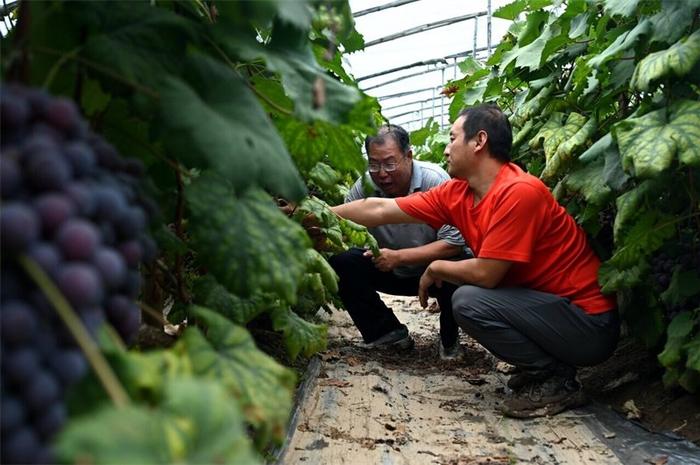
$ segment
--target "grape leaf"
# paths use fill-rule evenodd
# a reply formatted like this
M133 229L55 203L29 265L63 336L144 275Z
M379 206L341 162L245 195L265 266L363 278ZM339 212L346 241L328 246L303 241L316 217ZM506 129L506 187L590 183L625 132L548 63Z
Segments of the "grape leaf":
M631 89L650 90L651 83L660 79L671 76L682 77L691 71L700 58L700 29L689 36L677 42L668 49L650 54L640 61L634 71L630 85Z
M58 438L56 449L58 456L67 463L110 463L119 464L168 463L213 463L256 464L261 462L252 449L242 421L243 417L238 407L220 386L212 382L182 378L171 379L165 386L164 400L160 408L141 406L129 406L119 409L110 406L89 416L79 417L70 422Z
M191 228L192 238L203 262L220 283L237 296L249 297L257 293L274 293L291 303L295 302L297 281L304 270L305 249L309 246L308 236L300 226L283 215L265 192L258 189L251 189L240 195L236 196L221 179L211 173L205 173L187 187L185 193L191 212Z
M652 42L659 42L674 43L683 35L692 22L693 16L691 6L685 2L680 2L676 0L662 0L662 9L651 18L653 33L651 39Z
M673 273L669 286L660 296L663 302L670 306L676 306L680 305L688 298L700 293L700 277L697 272L693 270L685 271L676 268Z
M309 173L309 179L322 189L330 190L338 184L341 179L340 174L328 165L322 162L318 162Z
M700 334L696 334L696 335L691 342L687 343L685 347L687 351L687 358L686 367L689 369L695 370L696 372L700 372ZM698 313L698 307L695 310L696 316Z
M610 188L606 185L602 174L605 162L602 158L589 164L570 173L567 177L565 183L566 187L571 191L581 193L590 204L601 206L608 200L612 192Z
M617 211L613 229L614 240L617 242L621 236L620 233L630 224L631 220L637 216L640 212L640 207L647 194L652 188L654 184L654 180L645 180L633 189L617 197L616 202L616 209Z
M628 17L634 14L637 8L639 0L604 0L605 8L606 12L612 16L619 15L623 16Z
M516 0L499 8L493 12L493 16L499 18L510 20L515 20L519 14L525 11L536 11L552 4L552 0Z
M681 361L683 347L694 328L692 312L682 312L674 317L667 329L667 340L663 351L658 355L658 359L661 364L666 367L671 367L677 364Z
M638 219L625 236L623 245L615 251L609 262L621 269L633 266L638 263L641 257L649 256L661 247L665 241L674 235L676 231L674 225L673 217L654 211L646 211L640 215Z
M194 311L198 321L206 326L206 335L196 327L187 328L175 348L187 355L192 361L192 365L195 375L203 378L217 380L236 398L247 420L257 429L261 429L264 435L270 434L279 440L282 436L292 403L292 395L295 384L294 372L278 364L275 360L258 349L247 330L230 322L226 318L211 310L201 307L195 307Z
M255 293L248 298L241 298L231 293L223 286L218 283L215 278L209 275L201 276L193 283L193 294L194 302L198 305L206 307L216 311L237 324L246 324L260 314L267 311L275 306L277 300L274 295L268 294Z
M300 353L307 357L319 351L325 350L327 343L327 333L328 329L326 325L320 325L309 322L300 317L290 309L284 308L277 308L271 312L271 317L274 330L283 332L287 352L293 361Z
M527 15L524 26L519 33L517 42L518 46L523 47L529 44L540 36L542 25L546 23L550 15L547 11L536 11Z
M597 128L597 118L591 117L587 120L577 113L572 112L567 119L567 124L555 133L553 138L545 141L544 144L545 154L547 159L545 168L541 174L541 179L552 179L561 173L562 168L565 163L573 159L573 152L586 144L590 137L592 137ZM609 192L608 188L600 183L600 187ZM553 148L556 143L556 151L552 154ZM557 144L558 140L562 142ZM549 152L551 155L547 156Z
M161 89L161 117L166 133L163 138L169 151L189 166L210 167L232 182L237 191L242 191L254 184L263 186L292 200L299 200L305 193L304 185L282 141L261 106L242 80L226 67L208 58L201 56L188 60L188 83L173 77L166 78Z
M622 167L619 152L616 146L611 144L611 146L606 150L604 159L605 163L603 173L605 184L614 190L621 191L630 178L630 176L625 173Z
M595 160L600 156L605 153L613 146L613 142L612 135L609 133L599 139L590 147L583 153L579 156L579 160L585 163Z
M645 19L640 22L631 30L621 34L602 52L593 56L588 62L589 65L594 68L598 68L606 61L619 53L627 50L635 46L640 37L647 34L650 30L651 24L648 19Z
M581 13L575 17L572 21L570 29L568 36L571 39L575 39L586 33L588 29L588 22L590 17L590 13Z
M668 110L662 109L650 112L640 117L629 118L618 123L613 127L612 132L618 144L622 157L622 165L625 170L632 173L637 177L655 177L670 167L675 155L684 164L695 166L700 166L700 103L688 100L682 100L673 103Z
M598 274L598 279L601 286L601 292L607 294L626 289L629 289L640 284L646 275L649 268L645 261L641 261L640 264L621 270L615 266L607 262L601 264Z

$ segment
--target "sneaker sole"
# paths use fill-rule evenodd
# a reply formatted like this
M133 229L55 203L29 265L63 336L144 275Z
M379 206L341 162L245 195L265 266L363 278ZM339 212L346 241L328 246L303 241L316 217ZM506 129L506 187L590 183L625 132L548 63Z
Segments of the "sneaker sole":
M560 402L554 402L538 408L523 410L517 410L501 409L502 414L509 417L523 419L534 418L548 416L553 416L566 410L580 407L588 403L588 399L585 393L579 391L576 395L564 400Z
M364 343L357 343L356 347L366 350L382 350L391 349L408 350L414 347L415 343L412 337L408 337L391 343L377 345Z

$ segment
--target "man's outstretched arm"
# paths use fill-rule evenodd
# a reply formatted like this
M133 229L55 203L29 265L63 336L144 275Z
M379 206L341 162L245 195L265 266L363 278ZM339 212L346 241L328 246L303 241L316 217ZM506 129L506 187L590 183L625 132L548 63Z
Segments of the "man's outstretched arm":
M386 224L415 223L421 223L423 222L409 215L399 208L395 200L390 198L381 198L374 197L370 198L357 200L344 204L332 207L332 211L341 217L355 222L368 227L373 227Z

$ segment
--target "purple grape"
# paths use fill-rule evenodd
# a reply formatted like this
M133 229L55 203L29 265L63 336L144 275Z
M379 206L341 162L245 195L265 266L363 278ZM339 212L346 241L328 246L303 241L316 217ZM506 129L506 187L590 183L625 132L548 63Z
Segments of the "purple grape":
M112 223L116 223L126 210L127 204L122 194L114 188L100 186L95 189L95 195L97 203L97 215L99 219Z
M18 428L24 423L26 417L24 407L21 401L12 396L3 394L1 402L0 415L0 428L4 437L5 435Z
M98 249L94 257L93 262L108 289L117 289L123 285L126 279L127 267L126 261L121 255L110 248L103 247Z
M0 159L0 191L3 199L8 199L12 198L20 191L22 182L22 174L18 163L13 159L8 156L2 156Z
M4 251L11 253L21 253L33 242L39 237L39 228L40 224L39 219L34 211L23 203L12 202L4 205L0 213L0 240Z
M0 313L0 327L3 345L7 344L10 346L18 346L32 339L33 334L37 327L37 319L32 307L21 301L15 300L4 304Z
M64 191L76 206L79 214L85 217L89 217L93 216L97 208L97 202L91 189L81 182L72 182L65 187Z
M56 238L57 243L64 257L69 260L88 260L94 255L100 242L100 234L97 228L91 223L85 220L79 219L71 219L63 224L57 233Z
M42 227L47 236L51 236L66 220L74 216L76 212L75 206L71 199L66 195L55 193L49 193L41 195L35 202L34 205L41 221Z
M57 283L59 288L63 294L73 306L78 308L96 305L101 299L103 295L102 283L98 273L93 267L80 263L68 263L58 272L57 279Z
M75 104L70 100L66 98L56 98L50 100L44 109L43 113L46 121L60 131L66 133L70 134L78 129L80 118L80 114Z
M73 172L76 178L87 176L94 175L97 167L97 163L96 158L91 148L86 144L82 142L75 142L68 145L63 151L70 162L73 169Z
M28 427L23 427L4 438L1 450L2 459L2 463L13 464L25 464L34 462L35 452L39 446L39 441L36 435L32 429Z
M141 244L136 240L132 240L123 243L118 246L118 249L126 261L129 267L133 268L138 266L141 261L143 257L143 252Z
M116 230L122 239L131 239L136 237L144 231L146 227L147 221L146 215L142 209L138 207L129 207L119 219L116 224Z
M72 177L72 173L70 165L64 160L59 152L55 150L51 150L32 155L28 160L25 172L30 183L37 191L56 190L62 189Z
M18 98L10 94L4 93L1 100L0 98L0 120L3 130L13 131L21 129L28 121L30 113L30 107L24 99Z
M69 386L77 382L86 374L88 367L87 361L81 351L76 349L66 349L57 351L49 356L48 362L52 371L58 378L62 385Z
M156 257L158 253L157 246L155 242L150 236L145 235L140 238L140 242L142 246L143 252L143 262L148 264L152 262Z
M58 399L61 392L60 387L54 376L47 371L39 371L36 375L31 378L29 382L25 385L25 389L22 391L22 395L29 409L33 412L39 412L47 407L52 403Z
M11 351L7 350L3 351L2 358L3 378L7 378L12 383L18 386L24 386L34 377L36 373L40 371L40 358L34 349L24 347L19 349Z
M53 244L45 242L35 242L29 249L27 253L28 257L35 261L49 276L54 277L58 271L60 265L62 261L61 255L57 248Z
M67 419L67 413L65 405L61 402L55 402L44 411L41 412L35 423L36 430L41 438L48 439L52 437L63 426Z
M136 270L132 270L127 273L127 277L126 282L121 291L126 295L134 299L138 298L141 288L142 281L141 278L141 274Z
M100 329L106 320L105 313L102 309L97 307L95 307L86 309L81 312L81 319L84 325L88 331L93 337L97 336Z

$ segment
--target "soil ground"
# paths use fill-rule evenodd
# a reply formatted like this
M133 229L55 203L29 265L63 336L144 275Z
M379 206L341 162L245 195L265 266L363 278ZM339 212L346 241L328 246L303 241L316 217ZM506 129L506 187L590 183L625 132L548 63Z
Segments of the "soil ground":
M691 442L700 443L700 400L678 391L664 391L654 359L633 343L625 340L607 363L579 373L584 388L594 400L591 406L550 417L523 421L504 418L498 412L498 407L508 393L505 384L510 366L498 361L467 336L460 336L466 354L461 361L442 362L437 355L438 315L421 310L415 298L384 296L401 321L408 325L416 341L416 348L411 352L393 353L363 350L356 347L359 335L345 312L334 312L329 318L329 345L300 389L298 408L294 415L288 441L277 457L277 464L395 464L432 463L453 465L535 463L541 464L582 463L611 464L700 464L700 449Z

